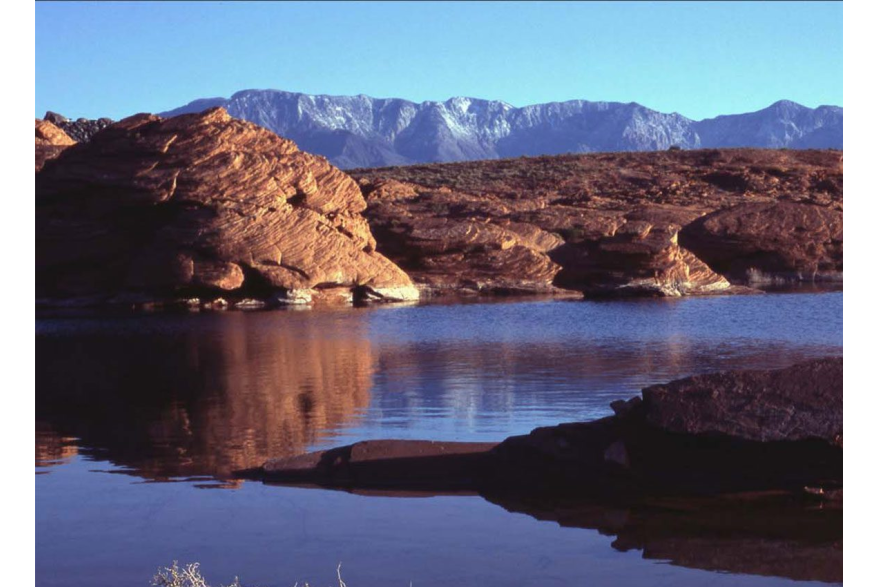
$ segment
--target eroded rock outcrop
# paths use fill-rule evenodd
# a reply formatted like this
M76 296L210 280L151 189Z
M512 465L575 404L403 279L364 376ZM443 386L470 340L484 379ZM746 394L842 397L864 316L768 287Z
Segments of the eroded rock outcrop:
M69 149L37 175L37 297L60 298L91 296L104 302L109 296L134 293L156 296L223 296L231 299L278 297L291 302L366 297L398 300L416 298L418 294L407 275L375 249L375 241L361 212L367 207L356 182L321 158L303 152L292 142L254 125L232 118L220 108L169 119L144 114L130 117L99 132L88 142Z
M367 217L384 252L408 272L414 280L435 293L464 290L480 292L555 292L561 289L581 291L588 295L685 295L735 291L733 285L760 284L766 280L809 281L842 276L842 152L832 151L780 151L732 149L716 150L574 155L358 170L352 170L368 199Z
M769 203L744 204L709 214L687 225L681 235L684 243L710 266L736 280L754 284L811 281L842 281L843 263L843 210L790 202Z
M351 487L374 487L391 489L474 490L490 493L529 493L633 500L659 496L710 496L747 492L783 492L793 495L839 496L842 491L842 357L803 362L777 371L737 371L698 376L644 389L642 398L612 403L617 415L590 422L565 424L537 429L528 434L507 439L495 446L466 443L428 443L405 441L372 441L313 454L269 461L255 474L267 479Z
M35 119L35 171L39 171L44 165L47 160L53 159L69 146L73 145L77 142L55 125L48 121Z

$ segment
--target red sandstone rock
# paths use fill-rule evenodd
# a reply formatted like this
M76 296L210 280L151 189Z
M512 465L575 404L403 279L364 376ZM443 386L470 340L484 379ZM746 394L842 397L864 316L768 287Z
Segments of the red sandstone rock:
M572 155L356 170L351 172L361 185L370 205L365 213L383 251L417 281L435 291L555 291L559 287L600 295L676 295L730 292L728 278L739 284L780 272L785 279L802 280L838 275L842 270L842 153L834 151L794 151L732 149L718 150ZM763 207L739 209L763 211L737 218L752 224L730 232L722 227L711 240L694 230L702 216L716 213L709 226L731 218L721 211L752 205Z
M348 300L354 291L365 291L376 298L409 299L418 295L407 275L375 249L375 241L361 213L367 206L355 181L320 157L304 153L293 143L255 125L232 118L220 108L169 119L143 114L124 119L95 135L90 142L68 149L57 161L37 175L37 296L58 297L101 295L134 291L157 295L208 293L245 297L260 297L288 291L305 292L314 300L343 289Z
M77 143L62 130L52 123L44 120L35 119L35 170L38 171L42 168L47 160L56 158L63 150L72 145Z
M776 202L768 203L744 204L709 214L686 226L682 235L685 245L717 270L738 280L753 283L793 281L836 281L842 279L843 263L843 210L798 203Z

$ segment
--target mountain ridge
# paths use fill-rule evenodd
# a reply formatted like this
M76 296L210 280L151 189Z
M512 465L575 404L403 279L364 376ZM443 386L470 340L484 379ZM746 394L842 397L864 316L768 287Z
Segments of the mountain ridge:
M297 142L303 149L326 157L341 168L373 167L569 153L664 150L674 145L684 149L731 147L782 148L843 148L843 107L825 105L811 108L783 99L757 111L695 120L678 113L664 113L636 103L572 100L516 107L504 101L454 96L444 101L415 102L400 98L375 98L361 94L350 96L315 95L278 90L241 90L228 97L202 98L160 114L166 116L197 112L220 105L233 116L247 120Z

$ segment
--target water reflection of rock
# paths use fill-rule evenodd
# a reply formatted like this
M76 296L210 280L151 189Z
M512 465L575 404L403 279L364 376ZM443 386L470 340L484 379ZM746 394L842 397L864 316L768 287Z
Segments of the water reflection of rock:
M540 342L536 344L511 341L486 342L475 340L384 345L379 350L378 368L386 394L374 398L375 407L412 410L437 409L460 418L504 417L509 420L523 411L537 410L550 416L542 424L573 420L589 420L608 415L610 401L635 395L644 387L695 374L732 369L767 369L785 367L813 357L840 355L840 349L753 342L748 346L737 341L715 346L682 337L668 337L663 340L590 342L581 340ZM508 433L504 430L493 439L500 440Z
M488 500L512 512L524 513L539 520L555 522L564 527L596 529L599 533L616 537L611 546L620 551L640 550L645 559L664 560L681 567L739 574L782 577L795 580L840 583L843 579L843 524L841 508L798 503L753 503L746 500L722 503L690 501L648 506L621 507L579 500L531 497L487 496Z
M45 423L38 422L36 428L36 439L35 462L37 467L46 467L65 463L77 455L78 453L74 438L64 437L61 436Z
M232 470L261 464L268 458L303 450L327 432L350 422L369 402L373 361L370 344L355 322L345 320L343 333L328 314L324 319L301 319L292 313L251 315L196 316L169 332L154 328L115 332L104 330L72 336L37 336L37 352L42 370L37 375L37 422L43 433L37 433L37 461L46 464L62 460L61 437L78 437L79 453L110 461L150 480L200 476L227 477Z

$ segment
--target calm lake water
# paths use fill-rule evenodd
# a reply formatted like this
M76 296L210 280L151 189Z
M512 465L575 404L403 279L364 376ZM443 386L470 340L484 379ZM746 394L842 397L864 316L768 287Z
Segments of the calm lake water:
M720 528L711 534L703 520L683 516L670 522L644 512L599 512L599 524L590 510L496 504L477 496L373 496L232 480L231 472L277 456L373 438L498 440L539 426L607 416L611 400L635 396L644 385L718 369L782 367L808 357L842 354L842 292L608 302L530 301L304 311L42 316L36 322L36 552L37 585L146 586L158 566L198 561L211 584L229 583L237 574L246 586L334 585L338 562L349 587L550 585L629 586L762 585L840 581L836 561L842 546L840 518L818 518L789 532Z

